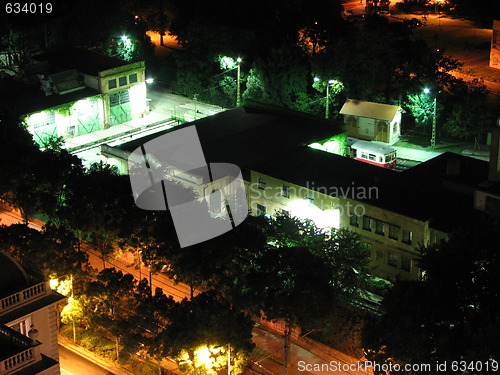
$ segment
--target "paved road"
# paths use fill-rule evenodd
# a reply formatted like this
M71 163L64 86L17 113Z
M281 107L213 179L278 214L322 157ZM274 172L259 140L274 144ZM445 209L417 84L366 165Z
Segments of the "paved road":
M104 369L92 362L91 362L60 345L59 346L59 355L61 371L61 375L115 375L115 374Z

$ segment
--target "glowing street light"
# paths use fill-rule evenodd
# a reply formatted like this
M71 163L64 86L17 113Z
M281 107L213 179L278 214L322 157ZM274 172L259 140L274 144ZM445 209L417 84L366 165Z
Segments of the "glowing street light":
M433 150L434 149L436 144L436 122L437 102L437 91L434 92L433 110L433 114L432 133L430 143L430 144ZM425 94L428 94L432 91L428 88L424 88L424 90L423 90Z
M236 103L236 107L239 107L241 102L240 87L240 65L242 61L242 60L239 56L237 59L237 94Z

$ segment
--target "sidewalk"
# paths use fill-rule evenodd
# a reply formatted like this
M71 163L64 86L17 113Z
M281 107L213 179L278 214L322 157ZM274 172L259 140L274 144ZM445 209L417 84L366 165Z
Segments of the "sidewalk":
M75 344L65 337L59 334L58 337L58 344L71 351L77 355L86 359L91 362L96 364L113 374L118 375L142 375L133 373L124 368L120 365L113 361L113 362L105 359L85 348L81 346ZM177 365L173 362L164 360L162 363L162 367L167 370L168 374L183 375L185 374L179 370Z
M94 353L80 346L76 345L69 340L65 337L59 334L58 337L58 343L62 346L71 351L77 355L82 357L96 364L110 372L117 375L136 375L124 369L115 363L112 364Z

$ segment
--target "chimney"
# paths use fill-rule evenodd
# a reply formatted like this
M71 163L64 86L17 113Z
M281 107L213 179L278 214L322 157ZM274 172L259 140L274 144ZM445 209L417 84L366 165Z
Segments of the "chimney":
M500 181L500 119L499 117L496 127L492 128L492 133L490 149L490 153L489 172L488 177L489 181L495 182Z

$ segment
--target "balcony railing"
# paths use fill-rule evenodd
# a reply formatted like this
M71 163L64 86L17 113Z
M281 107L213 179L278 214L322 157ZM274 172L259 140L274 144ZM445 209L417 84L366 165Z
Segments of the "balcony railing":
M41 360L40 349L40 342L34 341L12 329L4 326L0 326L0 345L6 347L10 347L13 354L8 357L3 357L0 352L0 375L6 375L37 361Z
M37 298L46 294L47 288L46 282L42 282L29 287L25 289L0 299L0 315L7 311L19 306L29 301Z

